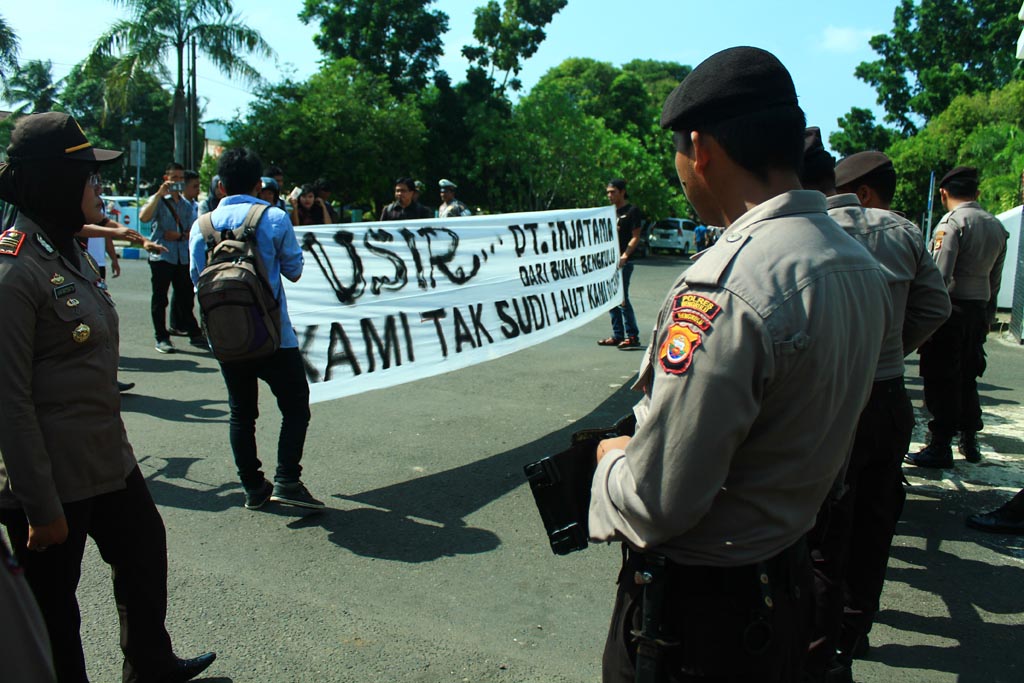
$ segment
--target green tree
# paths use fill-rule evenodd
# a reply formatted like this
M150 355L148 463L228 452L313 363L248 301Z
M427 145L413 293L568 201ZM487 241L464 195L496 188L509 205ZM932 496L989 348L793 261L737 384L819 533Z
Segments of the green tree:
M914 136L896 141L886 152L892 159L899 176L894 206L914 217L922 215L927 206L930 173L935 172L937 178L954 166L962 164L978 167L981 175L981 204L993 212L1000 212L1017 204L1021 170L1024 166L1024 81L1015 81L995 92L959 96Z
M165 124L172 117L173 105L171 94L161 87L159 78L151 72L140 71L135 75L125 93L127 100L123 109L104 115L105 80L102 74L112 68L115 57L102 58L99 69L89 68L85 61L73 67L65 79L60 101L65 111L77 119L94 145L128 151L132 140L139 139L147 144L147 162L141 169L142 181L150 181L161 176L168 160L173 156L173 130ZM116 180L123 187L134 187L135 170L125 153L123 163L104 169L105 178Z
M0 16L0 83L5 83L10 74L16 71L18 62L19 42L15 33L2 16Z
M130 84L140 73L161 69L165 57L172 56L176 67L176 76L173 100L174 161L184 162L187 137L184 73L187 46L194 40L198 50L226 75L254 85L263 82L259 72L246 61L244 55L270 57L275 54L258 32L242 23L229 0L112 0L129 12L129 18L117 21L97 39L89 59L90 66L99 72L105 57L117 57L106 78L108 100L115 109L124 109Z
M317 47L328 59L355 58L367 71L386 77L393 94L401 97L422 90L443 52L442 34L448 30L448 16L444 12L427 9L435 0L306 0L298 17L305 23L320 21L320 28L313 40Z
M659 118L661 109L668 96L691 71L692 67L676 62L653 60L634 59L622 65L622 71L634 74L642 81L648 93L651 104Z
M865 108L852 107L849 113L838 119L839 129L829 136L829 145L841 158L858 152L872 150L885 151L898 136L893 130L877 124L873 112Z
M265 163L280 165L286 177L298 184L324 177L330 179L344 201L375 205L375 199L389 197L396 176L420 174L425 127L413 98L401 101L391 94L387 80L382 76L368 72L351 57L330 62L304 83L286 82L259 90L244 120L228 124L232 144L249 146L257 151Z
M895 11L892 32L871 37L870 45L881 58L858 65L854 74L877 90L879 103L886 111L886 119L905 135L914 133L922 122L926 122L944 110L956 96L1000 88L1023 73L1012 50L1020 30L1016 14L1004 0L902 0Z
M544 28L566 4L568 0L504 0L503 5L495 0L489 0L486 4L474 10L475 20L473 35L478 44L463 46L462 53L470 62L487 71L487 76L502 93L508 87L515 91L521 90L521 83L517 77L525 60L534 55L546 36ZM500 75L501 83L495 78Z
M25 114L52 111L56 106L60 81L54 82L51 61L31 60L20 66L3 86L3 99L13 105L22 103L13 110L14 117Z

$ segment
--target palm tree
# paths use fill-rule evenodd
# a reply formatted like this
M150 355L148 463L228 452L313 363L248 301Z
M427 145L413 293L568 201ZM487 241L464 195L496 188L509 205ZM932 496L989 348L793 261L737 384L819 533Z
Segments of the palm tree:
M19 48L19 43L16 35L1 15L0 18L0 83L5 83L10 74L16 71L17 67L17 56Z
M124 6L130 18L117 21L97 39L89 58L89 65L99 68L103 57L114 56L118 59L106 75L107 104L113 108L124 108L134 76L144 70L157 70L166 73L162 60L172 53L177 67L173 107L175 162L184 163L186 139L184 67L186 46L195 38L197 48L227 76L236 77L250 84L259 84L262 80L260 74L240 55L274 56L274 52L257 31L243 24L235 13L230 0L112 0L114 4Z
M3 86L2 95L3 100L13 105L23 103L12 112L14 116L51 111L56 105L60 81L53 81L52 61L31 60L20 66Z

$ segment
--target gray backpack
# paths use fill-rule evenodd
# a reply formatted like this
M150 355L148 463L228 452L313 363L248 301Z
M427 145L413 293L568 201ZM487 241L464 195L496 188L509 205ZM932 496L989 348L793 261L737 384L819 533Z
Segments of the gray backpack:
M196 289L204 330L213 353L219 362L233 362L265 358L280 348L281 331L280 308L269 283L265 267L255 243L256 228L268 206L254 203L241 226L233 230L215 231L210 212L201 216L198 222L207 247L207 264L199 276Z

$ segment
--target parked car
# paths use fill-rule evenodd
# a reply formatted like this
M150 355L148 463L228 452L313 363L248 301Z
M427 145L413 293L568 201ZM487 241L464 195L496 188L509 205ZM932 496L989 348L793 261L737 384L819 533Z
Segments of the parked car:
M137 199L132 196L104 196L103 199L105 204L108 217L128 227L136 230L146 237L150 236L152 229L150 222L145 222L140 225L138 219L139 204L145 202L146 198Z
M656 221L651 229L648 241L651 251L659 250L676 251L687 257L694 251L695 241L694 230L697 224L693 220L671 217Z

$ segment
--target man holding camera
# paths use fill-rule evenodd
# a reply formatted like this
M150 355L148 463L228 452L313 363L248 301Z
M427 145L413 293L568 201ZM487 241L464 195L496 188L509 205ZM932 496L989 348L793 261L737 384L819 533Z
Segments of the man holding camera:
M194 315L194 291L189 272L188 237L190 227L197 218L196 205L182 194L185 188L185 169L180 163L172 162L166 168L163 183L140 211L139 222L153 221L152 241L167 248L165 252L149 254L152 288L151 311L156 341L155 351L166 354L175 352L167 325L168 290L173 287L173 320L180 325L194 346L206 348L205 340Z

